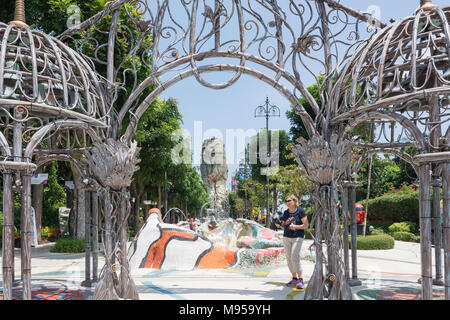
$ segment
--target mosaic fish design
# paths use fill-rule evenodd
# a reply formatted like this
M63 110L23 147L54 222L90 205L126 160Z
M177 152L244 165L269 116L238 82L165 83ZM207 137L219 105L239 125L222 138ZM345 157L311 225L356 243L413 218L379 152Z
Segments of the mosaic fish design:
M176 225L163 223L160 217L155 213L150 213L146 222L130 245L128 258L131 268L149 268L167 270L221 269L237 267L260 267L272 264L278 264L284 260L284 251L281 239L275 231L263 227L252 221L244 219L226 219L218 222L214 221L194 221L195 227L192 221L180 223Z

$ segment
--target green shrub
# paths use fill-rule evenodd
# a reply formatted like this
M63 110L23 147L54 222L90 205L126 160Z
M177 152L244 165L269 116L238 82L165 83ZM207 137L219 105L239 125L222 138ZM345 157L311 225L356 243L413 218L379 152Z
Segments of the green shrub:
M394 223L392 220L388 219L379 219L377 220L368 220L367 224L370 226L372 226L376 229L383 230L385 234L389 232L388 227Z
M400 232L412 233L414 234L418 232L418 226L416 223L407 221L405 221L403 222L393 223L392 225L388 227L389 232L393 233Z
M85 241L81 239L71 238L61 238L56 241L54 247L49 251L53 252L66 253L80 253L85 251Z
M42 214L42 226L59 227L59 207L66 206L66 192L63 187L64 183L58 174L58 170L59 164L55 161L48 165L46 171L48 174L48 183L44 186L44 190Z
M378 219L385 220L390 219L394 222L410 221L419 224L419 190L412 190L407 187L403 187L399 190L395 190L378 197L369 200L368 205L369 203L368 217L369 221ZM363 204L364 207L367 208L367 200L360 200L359 203ZM433 210L432 191L430 194L431 208L431 213Z
M393 236L395 240L413 242L420 242L420 236L417 236L410 232L406 232L398 231L400 232L395 232L394 231Z
M138 231L130 230L128 232L128 236L131 242L131 240L133 240L136 235L137 235Z
M369 200L368 219L391 219L395 222L410 221L417 223L419 222L419 200L418 191L407 191L402 192L392 192L376 198ZM366 209L367 207L366 201L360 201Z
M370 233L370 235L377 235L386 234L386 233L383 229L379 228L377 228L373 229Z
M389 235L385 234L382 234L378 235L369 235L364 237L362 236L358 236L357 239L357 249L360 250L380 250L393 249L395 244L394 238ZM351 240L349 240L349 245L351 248Z
M312 239L311 233L310 229L306 229L305 232L305 239Z

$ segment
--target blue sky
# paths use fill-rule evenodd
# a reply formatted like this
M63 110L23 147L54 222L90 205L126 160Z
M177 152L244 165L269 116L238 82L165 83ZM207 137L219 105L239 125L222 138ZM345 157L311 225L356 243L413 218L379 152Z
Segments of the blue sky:
M281 117L269 119L269 129L282 129L289 131L290 124L285 114L290 107L289 102L274 89L267 84L255 78L244 75L233 86L220 90L214 90L202 86L193 77L185 79L166 90L160 97L166 99L173 97L179 101L179 109L183 116L184 123L182 127L190 132L191 137L194 133L194 123L201 121L202 130L204 134L208 129L217 129L225 137L227 129L241 129L245 131L251 129L259 130L265 127L265 118L254 118L254 109L265 102L267 96L271 103L279 107L281 111ZM388 1L362 0L340 0L343 4L361 11L370 11L376 5L379 9L379 16L382 21L388 23L391 18L397 20L412 15L419 6L420 0L392 0ZM238 151L236 150L234 159L227 159L229 163L229 178L237 168L239 159ZM231 78L233 74L222 74L209 77L219 83ZM432 2L443 7L450 5L449 0L436 0ZM225 60L220 63L230 63ZM307 85L312 84L312 80ZM227 183L230 184L231 178Z

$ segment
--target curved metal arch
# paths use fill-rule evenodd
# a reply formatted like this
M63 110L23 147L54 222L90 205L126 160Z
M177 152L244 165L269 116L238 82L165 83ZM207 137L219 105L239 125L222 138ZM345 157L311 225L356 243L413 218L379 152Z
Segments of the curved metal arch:
M32 155L36 146L40 143L47 133L53 130L57 131L61 129L75 128L80 129L84 129L92 139L92 140L97 142L101 142L101 140L94 129L84 122L75 120L57 120L46 125L37 131L32 137L24 152L24 158L26 162L31 162Z
M186 221L187 219L186 214L180 209L175 207L173 208L171 208L167 211L162 220L164 221L162 222L164 222L166 218L169 213L169 212L174 211L177 215L182 216L183 216ZM182 214L179 214L180 213Z
M5 137L1 131L0 133L0 148L3 155L3 156L7 157L11 156L11 152L10 147L8 143L6 138Z
M336 116L331 120L331 124L334 125L346 120L359 116L360 114L369 112L386 107L408 101L421 98L425 96L430 96L433 94L450 94L450 87L438 87L436 88L426 89L413 93L402 94L397 96L384 99L369 105L358 107L353 110L342 113Z
M450 125L447 129L446 134L445 132L445 137L447 141L447 144L450 140Z
M2 100L17 100L26 105L32 104L50 107L43 109L53 115L55 110L62 110L76 118L83 116L88 119L96 120L107 116L107 111L104 99L102 85L98 76L82 56L59 40L38 30L17 27L13 24L0 23L0 37L2 37L0 47L0 92L4 85L5 75L9 68L4 64L13 60L17 68L16 88L21 91L15 99L11 94L4 95ZM14 52L16 43L9 43L9 36L26 37L29 41L23 44L25 49ZM70 92L86 99L83 103L77 98L73 101L74 105L70 105ZM29 94L22 90L22 86L31 88ZM106 126L101 121L97 121L100 126ZM28 65L32 66L28 72ZM59 93L54 93L57 88ZM13 52L9 52L12 47ZM22 83L18 87L18 82Z
M195 46L196 48L195 39L196 31L197 27L196 23L198 6L198 2L194 2L193 6L193 10L191 18L189 29L189 48L190 64L194 72L194 76L199 83L204 86L214 89L223 89L233 84L239 80L242 74L242 69L238 69L236 73L231 80L226 83L220 84L215 85L210 83L203 78L197 70L196 60L192 58L192 57L195 52ZM238 14L237 15L239 22L240 45L241 49L245 46L244 28L242 20L242 10L240 2L236 1L237 10ZM246 60L245 56L241 56L240 61L240 65L242 68L245 64Z
M316 115L323 118L316 101L309 91L305 87L303 83L290 74L284 69L277 65L256 56L242 52L227 52L223 51L215 52L208 51L206 52L197 53L179 58L163 66L140 83L138 87L133 91L121 109L119 115L119 121L122 121L132 104L148 86L149 86L158 78L178 67L193 60L200 61L211 58L222 58L241 59L243 58L247 61L255 63L272 71L277 73L277 82L281 77L294 87L300 91L303 96L307 99ZM210 86L207 87L214 89L223 89L219 84L218 87ZM235 83L228 82L226 86L230 86ZM241 68L246 66L239 65L240 69ZM197 70L193 68L192 70Z
M448 16L448 8L437 7L430 10L418 10L415 15L406 17L384 28L363 43L344 66L337 79L333 92L333 98L336 103L334 123L356 116L360 113L388 106L435 93L444 93L450 90L449 83L436 71L435 58L441 58L446 56L450 60L450 30ZM430 67L427 72L427 80L431 71L435 73L440 83L429 88L416 84L417 65L424 59L424 55L418 56L420 33L419 27L421 19L425 17L433 20L436 25L440 25L446 53L439 54L439 49L435 56L427 57ZM358 93L358 89L365 83L373 80L374 89L370 90L373 94L367 95ZM404 79L398 73L409 69L411 90L407 89L403 83ZM388 73L393 73L394 81L389 90L384 89L384 81ZM391 98L390 94L393 88L401 87L401 93ZM395 58L400 56L403 60L397 63ZM368 68L363 75L361 71L364 66ZM437 45L433 40L429 44ZM365 101L370 103L364 107ZM430 51L435 51L431 46ZM426 23L432 23L428 19ZM391 49L395 46L395 52ZM375 63L376 58L380 60ZM399 38L401 41L398 45Z
M203 216L203 210L207 205L210 206L209 202L205 202L207 203L203 204L200 210L200 218L204 217Z
M419 167L418 165L409 154L400 150L392 148L373 148L375 149L370 149L365 151L358 159L354 164L351 170L352 170L352 174L355 173L359 172L361 166L369 155L379 153L385 153L392 154L396 155L401 158L405 161L412 165L417 175L418 175L419 171Z
M124 140L129 142L132 136L133 132L138 120L156 97L168 88L182 80L194 75L194 71L201 73L223 71L235 71L240 69L245 74L255 77L277 89L281 94L287 98L289 102L296 107L297 111L304 123L309 136L313 136L317 131L315 127L314 122L296 97L287 89L274 79L268 76L263 73L250 68L236 65L228 65L216 64L214 65L208 65L197 68L196 70L191 69L179 74L178 75L163 83L152 91L142 102L137 108L133 115L135 118L130 123L123 137Z
M409 119L399 114L392 112L387 112L385 113L373 111L362 114L358 116L346 126L343 135L344 137L349 134L354 127L359 124L368 120L377 119L385 119L392 120L398 123L406 129L414 137L414 141L418 144L419 153L427 153L428 149L425 139L421 132L413 122Z

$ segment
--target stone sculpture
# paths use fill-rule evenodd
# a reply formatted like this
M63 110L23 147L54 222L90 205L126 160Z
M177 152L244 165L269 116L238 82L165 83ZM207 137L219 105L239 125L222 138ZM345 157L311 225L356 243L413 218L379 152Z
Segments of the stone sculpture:
M222 203L227 197L226 183L228 174L228 169L226 161L226 157L224 143L218 138L205 139L202 146L202 162L200 167L202 179L206 185L210 203L215 210L215 212L219 212L223 211Z

